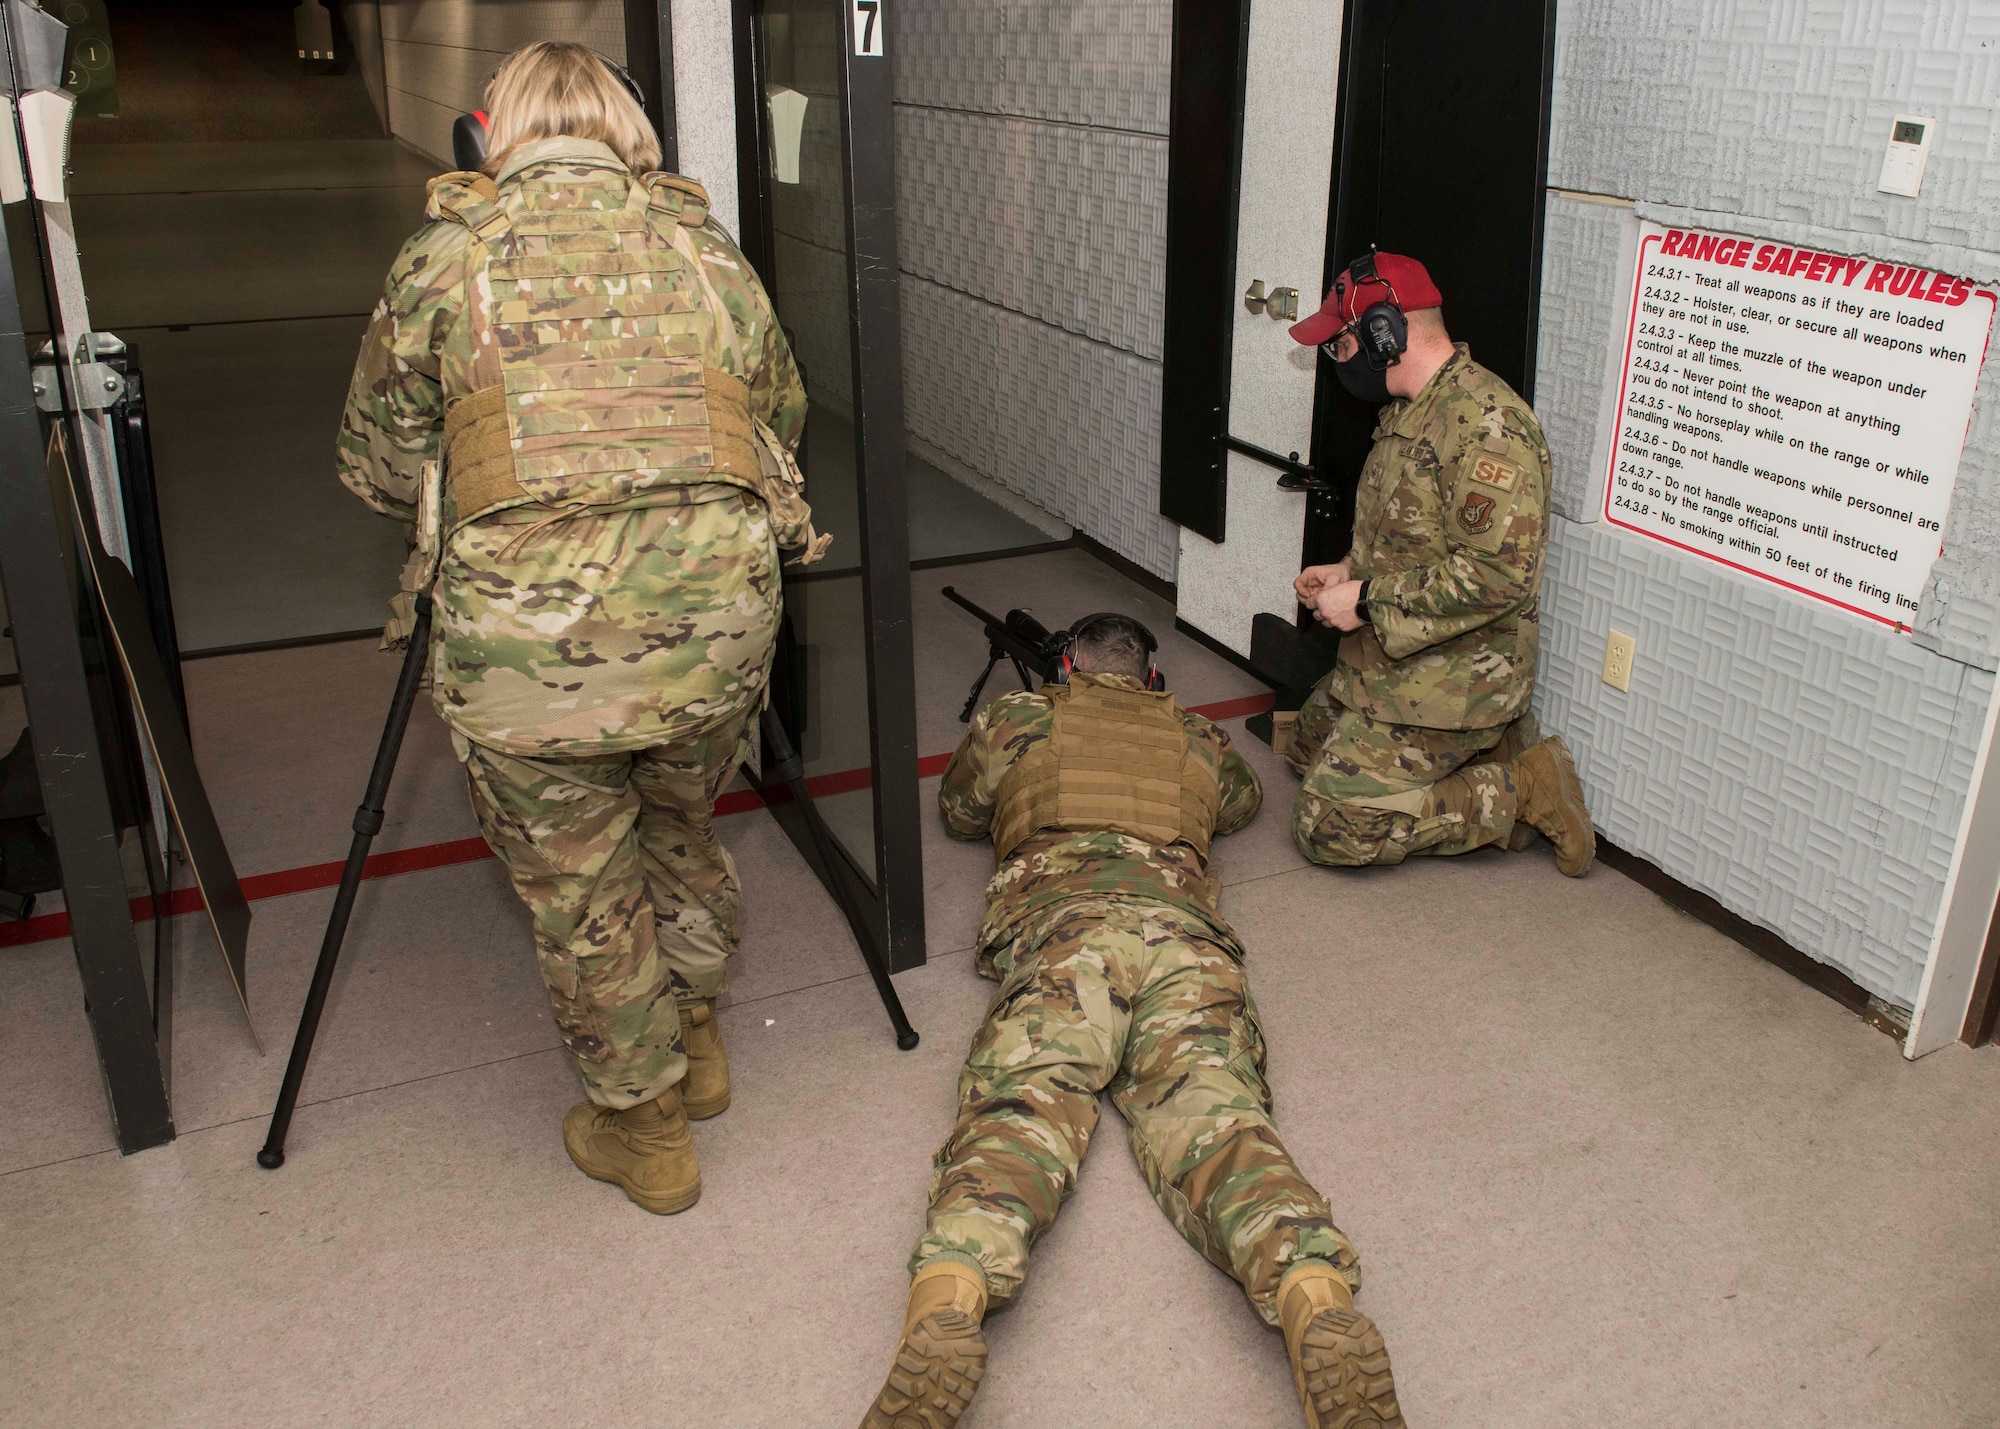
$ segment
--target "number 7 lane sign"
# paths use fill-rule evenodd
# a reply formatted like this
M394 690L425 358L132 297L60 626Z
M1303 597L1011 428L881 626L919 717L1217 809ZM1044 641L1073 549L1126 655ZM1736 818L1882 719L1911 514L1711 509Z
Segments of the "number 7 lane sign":
M882 56L884 52L884 39L881 16L882 0L852 0L854 53L858 56Z

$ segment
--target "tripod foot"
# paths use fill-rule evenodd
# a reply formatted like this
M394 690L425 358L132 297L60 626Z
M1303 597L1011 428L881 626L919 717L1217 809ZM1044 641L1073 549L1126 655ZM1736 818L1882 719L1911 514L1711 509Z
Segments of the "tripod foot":
M256 1158L258 1164L265 1169L272 1170L278 1169L284 1164L285 1156L283 1150L266 1146L257 1153Z
M907 1051L912 1050L918 1046L920 1038L918 1033L914 1029L898 1034L896 1039L899 1050Z

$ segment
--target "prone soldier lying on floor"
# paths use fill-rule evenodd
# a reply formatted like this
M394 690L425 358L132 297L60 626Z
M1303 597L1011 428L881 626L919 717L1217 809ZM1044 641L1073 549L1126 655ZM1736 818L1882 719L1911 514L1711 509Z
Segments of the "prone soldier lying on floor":
M1236 935L1217 910L1219 887L1206 871L1210 837L1246 826L1261 804L1260 782L1220 728L1176 704L1151 667L1152 634L1124 615L1097 615L1072 626L1072 679L998 697L977 717L946 772L938 801L951 835L968 840L993 836L998 864L979 941L979 971L1001 983L961 1071L959 1120L936 1157L926 1231L913 1252L903 1340L863 1429L945 1429L958 1423L986 1369L983 1314L1019 1293L1032 1245L1073 1189L1106 1089L1126 1122L1130 1143L1158 1203L1185 1238L1240 1283L1263 1322L1282 1329L1308 1424L1318 1429L1401 1426L1387 1354L1375 1325L1354 1309L1358 1255L1281 1144L1272 1121L1263 1042Z

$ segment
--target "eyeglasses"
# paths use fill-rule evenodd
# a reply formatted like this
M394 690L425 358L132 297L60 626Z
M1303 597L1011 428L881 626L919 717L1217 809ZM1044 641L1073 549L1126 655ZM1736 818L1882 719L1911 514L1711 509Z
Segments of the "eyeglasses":
M1360 340L1357 323L1351 322L1338 330L1325 342L1320 345L1320 350L1331 360L1337 362L1341 360L1338 350L1339 341L1346 337L1354 337L1358 347Z

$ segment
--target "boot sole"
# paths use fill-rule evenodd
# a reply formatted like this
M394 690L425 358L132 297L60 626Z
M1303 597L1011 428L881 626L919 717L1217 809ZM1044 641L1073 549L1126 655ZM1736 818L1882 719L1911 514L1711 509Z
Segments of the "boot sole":
M955 1429L984 1376L988 1348L978 1323L962 1312L945 1310L926 1316L906 1332L897 1350L894 1367L863 1422L862 1429Z
M565 1136L564 1141L566 1151L573 1163L587 1176L596 1181L617 1185L632 1202L651 1213L659 1215L671 1215L692 1207L700 1197L702 1186L698 1177L689 1189L665 1195L653 1195L645 1192L617 1173L599 1170L584 1160Z
M1390 1364L1383 1338L1369 1317L1347 1309L1326 1309L1313 1318L1301 1340L1298 1365L1310 1406L1312 1429L1407 1429L1396 1398Z

